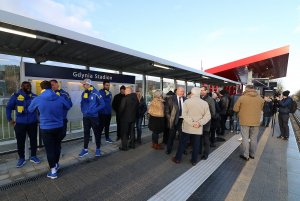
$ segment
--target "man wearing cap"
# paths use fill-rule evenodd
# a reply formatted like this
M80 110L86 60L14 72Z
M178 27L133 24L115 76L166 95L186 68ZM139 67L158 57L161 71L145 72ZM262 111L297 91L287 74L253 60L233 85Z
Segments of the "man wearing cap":
M121 136L121 129L120 131L121 127L120 116L119 110L121 103L123 97L124 99L125 95L125 87L123 84L120 88L120 93L114 96L112 104L112 108L113 108L116 114L117 130L117 137L116 141L120 140Z
M112 98L112 93L109 91L110 87L110 83L108 80L104 80L103 83L103 90L102 88L99 92L103 99L104 99L105 105L104 109L99 112L100 126L100 131L102 135L103 128L105 130L105 134L106 142L111 143L113 142L109 136L109 132L111 117L112 108L111 104Z
M95 156L97 157L101 156L100 146L101 142L101 136L98 113L105 107L105 105L104 101L99 92L93 87L92 82L90 79L85 79L82 83L84 89L85 89L83 93L82 94L81 106L81 110L83 114L84 138L84 147L81 151L79 155L79 157L83 157L87 155L88 153L88 146L90 138L90 130L92 127L95 137L96 143L96 147Z
M279 113L278 118L280 130L280 136L278 136L278 138L286 140L288 140L289 136L289 129L288 125L290 109L292 102L292 98L290 97L289 96L290 91L287 90L282 93L282 97L276 97L276 98L279 102L278 101Z
M36 157L37 145L37 112L28 112L28 107L33 99L37 96L31 92L31 86L30 82L24 81L21 86L21 88L18 92L13 94L10 99L7 105L6 109L6 113L7 119L10 124L14 126L15 134L16 134L17 144L19 159L16 166L19 168L25 165L26 161L25 160L25 147L26 135L27 133L30 139L31 155L30 161L37 164L41 161ZM11 114L12 110L16 110L16 121L13 120Z
M73 106L69 93L64 90L59 88L59 84L58 84L57 80L53 79L54 80L50 80L51 85L52 89L57 95L63 97L69 104L71 108ZM64 121L64 125L63 129L64 129L62 133L61 140L62 141L66 135L67 129L67 121L68 123L67 116L68 110L66 109L64 109L63 116Z

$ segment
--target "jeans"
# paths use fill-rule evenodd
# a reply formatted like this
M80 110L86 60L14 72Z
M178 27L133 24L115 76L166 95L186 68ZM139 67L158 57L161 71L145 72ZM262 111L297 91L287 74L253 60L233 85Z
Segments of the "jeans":
M269 126L270 120L271 122L271 117L263 117L263 121L262 125L265 126Z
M40 129L40 130L45 148L47 156L48 163L50 168L54 168L57 162L58 163L59 162L60 154L61 134L63 131L63 127L59 127L61 128L47 129Z
M249 158L249 156L250 154L253 158L255 155L255 154L257 146L257 138L259 130L259 127L257 126L241 126L242 143L243 149L243 153L244 157ZM250 142L249 144L249 140L250 138Z
M139 141L141 141L142 129L142 125L143 117L139 117L136 119L136 123L137 135L137 139L136 137L137 141L141 142Z
M193 143L192 157L191 161L194 163L196 163L198 160L199 149L200 139L200 135L189 134L182 132L182 134L179 142L179 146L175 157L177 161L178 160L181 161L183 152L185 151L188 140L191 138L191 139Z
M95 136L96 144L96 148L99 149L100 149L101 139L101 135L99 125L99 118L97 117L83 117L84 135L84 149L87 149L90 139L90 130L92 127Z
M105 138L108 139L109 137L109 132L111 117L111 115L107 115L101 114L99 116L100 123L99 121L100 129L100 130L101 135L104 128L105 134Z
M14 128L16 136L17 141L17 145L19 158L25 158L25 150L26 134L28 134L30 140L31 156L36 156L37 146L37 123L28 124L16 123L15 127Z

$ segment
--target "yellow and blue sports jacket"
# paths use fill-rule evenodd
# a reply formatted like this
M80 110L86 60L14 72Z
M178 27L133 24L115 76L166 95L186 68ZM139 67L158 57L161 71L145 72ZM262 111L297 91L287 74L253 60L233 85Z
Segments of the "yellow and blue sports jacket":
M111 92L107 90L101 89L99 92L103 99L105 103L105 107L100 111L100 114L109 115L111 115L112 111L111 100L112 102L112 94Z
M70 95L65 90L61 89L57 90L55 90L55 93L60 96L63 97L69 104L71 108L73 106ZM63 117L65 121L67 119L67 115L68 111L69 110L65 109L64 108Z
M63 98L59 96L51 89L45 89L47 90L42 90L42 93L32 101L28 108L28 111L35 112L33 111L38 110L40 114L40 128L43 129L51 129L63 127L63 114L64 110L66 110L70 109L70 106L68 102Z
M20 88L20 90L12 95L8 103L6 108L6 112L7 120L10 121L12 120L12 115L11 117L12 110L15 110L16 112L16 123L28 124L37 122L37 113L35 112L30 112L29 113L28 108L31 102L37 95L33 93L26 93L22 90Z
M82 94L81 106L81 110L83 114L83 117L98 117L98 113L105 107L105 103L102 97L98 91L92 86L87 90L85 90Z

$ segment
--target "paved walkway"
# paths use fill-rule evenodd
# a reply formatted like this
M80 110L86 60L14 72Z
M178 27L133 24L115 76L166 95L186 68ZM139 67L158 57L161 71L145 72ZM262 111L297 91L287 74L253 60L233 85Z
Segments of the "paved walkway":
M230 143L236 144L238 136L230 133L226 135L227 141L219 144L207 161L201 161L193 168L189 162L189 156L184 156L181 164L174 164L171 159L175 152L170 155L166 155L163 150L154 150L150 148L151 137L149 132L145 131L144 143L133 150L126 152L118 152L118 143L104 145L105 156L96 159L92 156L83 160L78 159L77 155L83 142L78 141L65 144L65 155L62 162L64 167L60 170L59 179L51 180L45 177L46 167L40 171L36 165L26 164L27 168L35 167L31 174L22 172L19 176L19 181L15 180L11 185L1 185L0 192L1 201L24 200L147 200L156 196L161 191L185 175L189 176L191 182L193 178L189 172L195 172L202 177L209 171L200 170L201 166L205 167L205 163L210 163L216 160L220 165L201 182L194 193L189 196L188 200L300 200L298 189L300 178L299 166L300 162L299 151L297 146L291 137L289 141L277 140L278 128L277 126L273 137L270 128L260 130L260 141L255 159L246 162L239 158L240 148L234 148L232 153L225 157L219 157L220 162L214 158L214 154L221 150L226 151L225 147L230 147ZM173 188L173 197L177 191L182 190L184 186L177 185L179 189ZM9 179L18 177L11 174L13 168L8 169ZM194 181L184 185L190 186L195 185ZM183 200L176 197L172 200ZM13 163L5 163L15 165L15 158ZM171 200L166 198L163 200Z

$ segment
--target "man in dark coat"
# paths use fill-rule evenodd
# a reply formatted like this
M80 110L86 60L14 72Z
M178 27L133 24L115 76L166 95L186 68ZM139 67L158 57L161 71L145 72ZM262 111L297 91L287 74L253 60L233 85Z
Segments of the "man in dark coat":
M209 120L203 127L203 134L200 139L200 147L199 152L202 153L202 144L204 144L204 152L202 158L202 159L206 160L207 159L209 154L210 140L210 136L211 120ZM205 86L204 86L200 88L200 95L201 99L207 102L209 106L210 114L211 112L211 117L214 117L216 111L214 99L208 95L208 88Z
M219 134L224 135L225 133L225 131L226 127L225 127L227 119L227 113L230 105L230 101L228 96L228 92L225 90L221 90L220 93L221 98L220 99L221 113L220 111L221 119L221 133Z
M182 113L182 109L183 103L186 99L184 96L184 90L182 87L178 87L176 91L176 95L174 95L167 99L165 109L165 114L167 121L167 125L170 130L169 131L169 136L168 140L166 153L169 154L171 153L173 147L173 143L176 135L177 130L179 134L179 136L181 136L182 130L182 120L183 122Z
M128 138L130 137L129 147L131 148L135 148L135 140L134 129L134 125L136 121L136 115L139 104L139 102L135 93L132 93L132 88L130 87L126 87L125 92L125 96L126 97L122 98L121 104L119 110L121 129L121 138L122 144L120 148L118 149L125 151L129 150L128 149Z
M120 116L119 109L121 102L122 98L126 95L124 95L125 91L125 87L123 84L120 88L120 93L114 96L112 103L112 107L114 110L116 114L117 131L117 136L116 141L120 140L121 136L120 127L121 129L120 120Z

